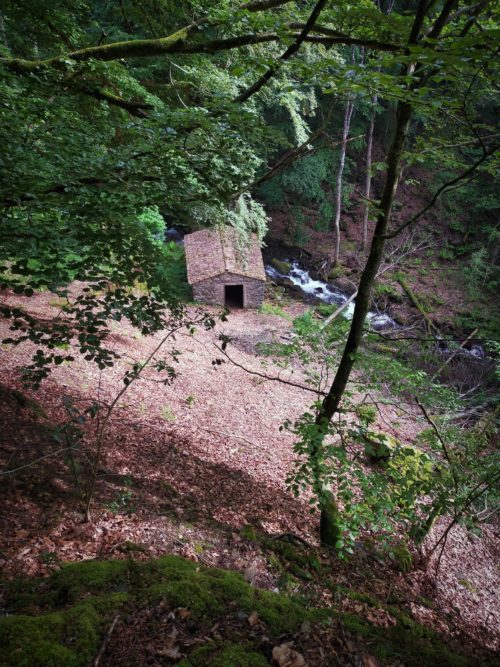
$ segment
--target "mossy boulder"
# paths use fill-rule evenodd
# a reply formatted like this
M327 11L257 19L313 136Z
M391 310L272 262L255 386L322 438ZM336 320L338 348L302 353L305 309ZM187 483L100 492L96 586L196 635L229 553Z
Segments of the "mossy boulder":
M369 430L364 433L362 437L365 452L372 462L387 461L400 444L396 438L388 434L379 431Z
M287 275L289 274L291 269L291 265L287 262L273 258L270 263L279 273L283 275Z
M345 267L341 266L342 265L337 265L330 270L328 274L328 280L335 280L345 275L346 271Z
M251 587L239 574L229 571L201 567L196 563L174 556L166 556L157 560L139 563L132 560L75 563L64 566L47 580L20 580L8 583L5 598L5 606L9 615L0 619L0 666L5 667L82 667L91 663L114 616L118 613L125 614L139 605L153 605L165 599L172 608L188 608L193 619L201 625L211 624L234 608L249 614L256 611L271 637L296 632L304 621L320 617L322 612L305 609L302 600ZM214 656L213 660L192 664L221 665L255 665L266 664L253 659L242 662L236 649L227 647ZM236 654L230 662L231 651Z
M0 664L5 666L28 667L34 666L41 667L76 667L89 664L97 650L104 627L104 617L90 604L82 603L68 610L55 612L33 617L26 615L11 615L0 620Z

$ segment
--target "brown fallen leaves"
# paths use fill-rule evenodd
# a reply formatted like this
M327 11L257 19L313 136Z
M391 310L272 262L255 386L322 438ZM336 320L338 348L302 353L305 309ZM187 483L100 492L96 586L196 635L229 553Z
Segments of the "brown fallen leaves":
M317 526L308 511L307 498L296 500L283 487L293 459L292 437L277 430L285 418L295 418L309 402L309 396L298 389L260 380L227 363L215 370L211 364L217 332L198 332L196 337L180 337L176 345L182 352L179 362L181 373L172 387L164 387L152 382L136 383L110 425L106 461L99 478L94 525L82 524L70 471L61 456L52 456L3 480L0 522L0 566L5 576L48 574L63 562L94 558L154 558L172 552L205 564L240 571L253 586L276 588L278 575L254 541L243 539L237 532L242 525L255 524L269 534L298 533L314 543ZM484 527L483 536L472 541L460 526L451 531L436 582L434 560L431 571L416 571L404 576L380 567L375 591L373 563L367 579L360 568L345 575L337 568L335 582L386 600L389 578L408 602L417 620L445 632L466 630L476 642L492 648L498 645L498 528ZM68 419L61 399L70 395L75 404L85 406L99 395L105 403L113 397L130 360L144 359L155 344L155 338L140 337L124 323L113 334L114 348L126 357L102 377L93 365L80 360L57 369L36 398L44 412L20 405L13 392L19 381L19 371L34 350L28 344L6 351L0 350L0 381L8 390L2 394L0 385L0 469L6 470L25 465L60 448L52 438L52 428ZM232 313L223 330L233 339L232 357L247 368L262 370L254 346L289 330L290 324L282 318L244 311ZM300 646L309 663L315 666L332 659L332 652L350 653L334 627L300 639ZM350 599L344 611L353 611L375 625L386 627L396 622L387 612L364 604L357 610ZM22 302L28 311L49 315L49 293ZM333 605L331 590L315 586L317 605ZM444 527L437 522L427 548L438 540ZM166 422L160 408L167 405L177 419ZM245 630L255 632L262 621L257 618L255 628L244 618ZM0 338L8 333L8 322L0 320ZM127 493L131 507L115 506ZM409 426L403 437L411 441L413 434Z
M293 647L294 642L287 642L273 648L272 655L273 661L277 663L281 667L308 667L303 655L294 650Z
M258 623L259 619L258 613L255 611L254 611L249 615L248 619L247 619L250 626L254 626Z

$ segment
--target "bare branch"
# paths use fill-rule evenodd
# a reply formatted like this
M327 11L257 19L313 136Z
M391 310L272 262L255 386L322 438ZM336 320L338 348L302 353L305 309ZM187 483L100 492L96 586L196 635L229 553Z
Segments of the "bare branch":
M0 471L0 476L3 476L15 473L19 471L33 466L39 462L46 459L59 454L63 452L71 450L75 448L74 446L68 446L70 447L65 447L45 455L34 460L28 463L23 465L16 468L3 471Z
M422 412L426 421L431 427L436 435L437 438L440 443L445 457L450 467L450 471L453 479L456 495L458 495L458 483L456 475L456 471L454 469L454 462L450 455L447 445L444 439L438 429L435 423L428 413L424 405L419 401L418 397L415 397L415 400Z
M469 335L460 345L445 361L434 374L431 378L431 383L438 377L441 372L465 346L469 340L475 336L479 330L478 328L475 328ZM464 398L466 394L462 394L460 398Z
M271 179L277 174L298 160L308 156L324 148L333 148L341 144L342 140L336 142L321 128L308 135L309 136L302 144L288 152L281 158L267 171L263 175L252 182L246 185L233 195L235 199L245 192L254 188ZM318 149L311 147L312 142L321 136L325 136L328 139L328 143ZM358 135L348 139L347 142L351 142L362 137L364 135Z
M214 345L219 351L222 354L234 365L249 374L257 376L269 381L274 381L304 390L315 394L324 396L327 394L320 390L287 380L284 379L278 376L269 376L263 373L251 370L239 363L229 356L227 352L214 343Z
M357 46L362 46L373 50L393 52L403 51L403 46L389 42L384 42L377 40L352 37L330 28L315 24L310 31L319 35L309 35L305 40L309 42L318 43L328 46L332 46L336 44L341 44ZM299 22L293 22L287 25L292 29L301 29L306 25Z

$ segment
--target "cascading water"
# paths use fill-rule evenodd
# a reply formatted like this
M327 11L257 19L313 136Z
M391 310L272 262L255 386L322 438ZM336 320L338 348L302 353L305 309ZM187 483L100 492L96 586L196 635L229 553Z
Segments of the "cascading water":
M343 305L349 298L343 293L324 282L312 279L307 270L303 269L296 260L289 261L291 268L289 274L283 274L270 265L266 265L265 269L267 274L270 278L281 279L289 279L292 283L300 288L303 292L329 304ZM386 314L382 313L378 313L370 311L367 316L373 327L378 329L385 328L393 328L397 327L396 322ZM342 313L348 319L352 318L354 307L354 302L351 302Z

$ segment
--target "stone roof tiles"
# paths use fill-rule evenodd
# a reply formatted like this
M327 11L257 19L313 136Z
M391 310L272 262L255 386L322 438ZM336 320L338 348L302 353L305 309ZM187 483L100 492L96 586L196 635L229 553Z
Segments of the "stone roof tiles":
M184 236L188 276L188 283L194 284L227 272L234 274L265 281L266 277L260 246L256 235L252 233L249 245L240 247L237 231L230 227L206 229Z

